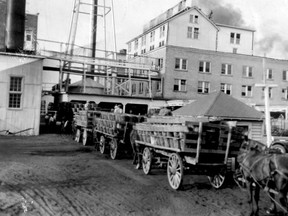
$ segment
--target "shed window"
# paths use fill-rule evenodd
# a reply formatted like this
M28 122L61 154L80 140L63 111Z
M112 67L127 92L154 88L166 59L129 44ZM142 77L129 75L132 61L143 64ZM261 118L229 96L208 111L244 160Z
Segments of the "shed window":
M22 90L23 90L22 83L23 78L21 77L10 77L10 81L9 96L9 108L21 108L21 106Z

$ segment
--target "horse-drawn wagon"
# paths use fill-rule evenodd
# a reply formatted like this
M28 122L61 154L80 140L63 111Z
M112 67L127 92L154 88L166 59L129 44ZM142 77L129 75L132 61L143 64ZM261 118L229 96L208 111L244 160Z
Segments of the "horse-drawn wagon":
M133 127L137 134L135 142L138 146L140 155L139 159L142 165L143 173L149 174L153 164L163 164L167 165L167 173L168 181L171 187L176 190L180 188L183 181L184 173L187 172L198 174L206 174L212 186L219 189L224 183L228 173L234 171L237 154L242 141L242 134L238 133L235 122L221 121L210 122L205 119L193 119L177 117L154 117L149 119L144 123L138 123Z
M77 128L76 136L75 140L79 142L82 136L82 142L84 146L89 140L93 142L100 151L101 155L109 152L112 159L116 159L118 157L120 152L128 151L131 150L130 140L129 136L134 124L145 121L146 118L143 116L139 116L135 115L100 111L92 111L86 110L81 112L80 110L79 115L75 116Z

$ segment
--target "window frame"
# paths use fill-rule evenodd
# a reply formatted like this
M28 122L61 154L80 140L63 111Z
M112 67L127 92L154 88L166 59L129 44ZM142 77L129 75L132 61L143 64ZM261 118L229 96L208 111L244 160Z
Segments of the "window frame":
M244 65L242 69L242 77L248 78L252 78L253 76L253 67L252 66ZM250 70L251 68L251 72Z
M175 92L186 92L187 90L187 80L183 79L174 79L173 90ZM182 82L185 82L183 86ZM177 89L174 88L177 86ZM182 88L183 87L185 88Z
M282 73L282 81L288 81L288 70L283 70ZM285 76L285 80L284 78Z
M24 82L24 78L23 76L12 75L8 77L10 78L9 79L8 100L8 104L7 102L8 109L18 110L22 110L23 108L23 104ZM15 106L10 106L10 101L12 100L11 96L13 95L20 95L20 100L19 105L20 103L19 107L14 105ZM15 78L20 79L20 90L11 90L12 86L12 78ZM19 85L18 87L15 88L19 88Z
M282 88L282 92L281 97L282 100L288 100L288 87L284 88ZM284 92L283 93L283 91L284 91ZM284 96L283 97L283 95L284 95Z
M231 76L233 71L233 65L231 64L226 63L222 63L221 66L221 75ZM223 65L225 65L224 74L223 71ZM229 65L231 69L229 74L229 71Z
M209 61L199 61L199 69L198 67L199 73L211 74L211 62ZM201 63L203 63L203 71L200 70L201 66ZM208 62L209 67L207 67L207 64ZM207 68L210 70L207 72Z
M265 76L267 80L273 80L273 70L271 68L267 68L266 71L266 76Z
M253 95L253 86L251 85L242 85L241 88L241 97L252 97ZM245 92L243 92L243 88L245 88ZM251 90L249 91L248 87L249 88L250 86ZM247 93L251 92L250 95ZM245 93L245 95L242 94Z
M220 91L221 91L228 95L232 95L232 84L224 83L220 83ZM222 89L222 86L224 86L224 89ZM229 94L228 92L229 90Z
M182 58L175 58L175 62L174 67L175 70L187 71L188 69L188 59ZM184 59L186 63L185 64L185 68L183 68L184 63L183 65L183 63ZM177 64L177 60L179 60L179 64ZM175 67L178 65L179 65L179 68Z
M197 93L200 94L209 94L210 92L211 86L210 82L206 81L198 81ZM207 93L206 91L207 88ZM209 86L206 86L207 85ZM199 91L200 90L202 91Z

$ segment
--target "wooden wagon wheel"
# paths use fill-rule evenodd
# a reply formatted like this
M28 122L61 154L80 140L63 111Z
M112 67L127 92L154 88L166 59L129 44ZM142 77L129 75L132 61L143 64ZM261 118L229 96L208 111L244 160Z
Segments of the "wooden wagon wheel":
M99 149L101 154L105 154L106 152L106 138L102 135L101 134L99 145Z
M81 139L81 129L77 128L76 131L75 137L75 141L79 143Z
M224 185L226 177L226 168L225 170L224 168L220 170L219 173L209 176L208 177L209 180L211 185L215 188L218 189L222 187Z
M143 151L142 158L142 167L143 171L147 176L150 173L152 164L152 153L150 149L151 148L145 147Z
M175 153L172 153L169 157L168 161L167 170L167 174L168 180L170 185L173 189L178 190L182 185L184 173L183 170L183 163L181 158L179 154Z
M83 146L86 146L88 142L88 133L87 129L84 129L83 131L82 138L82 142Z
M118 147L118 143L117 139L113 138L112 138L110 142L110 155L111 159L115 160L116 158L117 160L119 150Z

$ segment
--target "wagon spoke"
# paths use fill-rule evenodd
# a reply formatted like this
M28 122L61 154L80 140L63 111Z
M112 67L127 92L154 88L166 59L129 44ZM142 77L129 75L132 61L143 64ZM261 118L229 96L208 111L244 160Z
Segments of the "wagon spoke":
M182 160L179 154L175 153L172 153L169 158L168 160L167 173L168 180L171 187L176 190L180 188L182 184L183 180L183 165Z

